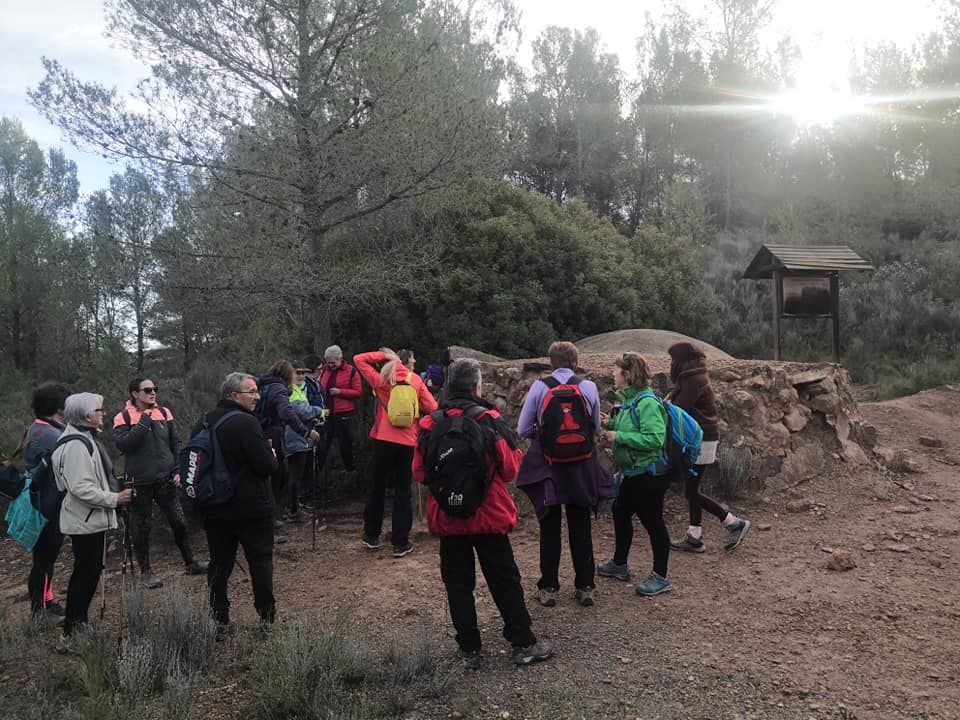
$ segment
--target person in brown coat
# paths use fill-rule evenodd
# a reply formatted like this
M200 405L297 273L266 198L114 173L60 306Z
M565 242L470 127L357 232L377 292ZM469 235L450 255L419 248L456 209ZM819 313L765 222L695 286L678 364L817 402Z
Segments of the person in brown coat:
M688 342L680 342L671 346L668 351L671 358L670 376L674 387L668 397L674 404L687 411L703 429L703 437L700 453L695 465L698 474L688 476L685 482L685 496L689 504L690 525L684 538L671 542L671 549L679 551L701 553L705 551L705 545L702 539L702 511L705 510L721 521L727 532L727 537L724 546L725 550L733 550L742 542L750 527L750 521L738 517L729 512L713 499L700 493L700 484L705 474L716 461L719 438L719 426L715 397L707 371L705 353L699 348Z

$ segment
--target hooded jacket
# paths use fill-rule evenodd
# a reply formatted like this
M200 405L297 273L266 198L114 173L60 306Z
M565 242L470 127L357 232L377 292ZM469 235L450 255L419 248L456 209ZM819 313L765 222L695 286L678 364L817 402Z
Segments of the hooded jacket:
M393 384L383 382L376 365L387 361L383 352L375 351L354 356L354 361L363 378L373 390L378 401L374 422L369 435L374 439L412 447L417 444L418 423L405 428L396 427L389 422L386 410ZM416 390L418 399L421 417L428 415L438 408L437 402L418 375L407 368L398 361L396 365L395 382L407 382Z
M282 444L284 427L289 427L296 433L304 437L309 435L310 429L297 415L290 403L289 396L289 390L285 382L279 376L266 374L258 377L258 387L260 392L263 411L264 430L267 439L271 440L273 446L278 452L282 452Z
M650 388L639 389L631 386L617 392L617 396L621 403L621 409L617 414L609 418L606 429L616 431L617 435L612 447L614 461L626 477L641 474L661 457L666 440L666 429L665 412L657 397L647 397L637 400L637 396L645 392L651 392ZM636 423L628 407L636 402Z
M459 518L450 516L441 509L432 494L428 493L427 506L427 520L429 532L436 536L488 534L506 534L513 530L517 521L517 508L505 485L516 478L522 453L517 447L511 430L501 419L497 410L481 398L469 395L468 400L487 409L477 419L478 423L487 425L495 430L496 436L489 461L491 484L484 502L470 518ZM415 448L413 466L413 476L420 484L425 482L425 455L428 436L434 426L433 419L428 413L419 422L420 436ZM452 416L461 415L464 411L462 407L452 407L451 404L464 399L451 397L444 405L444 411Z
M114 417L113 424L114 439L117 447L124 456L124 471L127 478L133 481L135 487L168 481L177 471L177 461L180 449L180 439L176 432L172 413L167 408L159 406L142 410L129 400L123 410Z
M697 422L703 430L703 442L719 441L719 423L715 397L706 368L697 367L686 370L679 374L676 386L671 392L669 397L674 404L688 412Z
M66 492L60 511L60 531L67 535L80 535L93 534L118 527L116 512L118 493L112 487L112 468L106 453L96 437L97 433L89 428L72 426L68 424L60 438L72 435L85 435L89 443L78 440L63 444L54 451L51 459L58 489Z

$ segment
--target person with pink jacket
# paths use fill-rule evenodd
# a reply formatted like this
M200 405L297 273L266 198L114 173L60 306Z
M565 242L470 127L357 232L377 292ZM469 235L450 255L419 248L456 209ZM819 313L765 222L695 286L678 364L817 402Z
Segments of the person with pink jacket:
M418 375L401 362L398 354L387 348L355 355L353 361L365 382L371 387L377 400L376 416L369 435L372 441L373 457L373 484L365 506L362 542L369 549L379 549L385 506L385 491L389 482L394 489L391 539L394 558L402 558L414 549L409 537L413 519L411 499L412 466L418 431L417 421L420 415L431 413L438 408L437 402Z

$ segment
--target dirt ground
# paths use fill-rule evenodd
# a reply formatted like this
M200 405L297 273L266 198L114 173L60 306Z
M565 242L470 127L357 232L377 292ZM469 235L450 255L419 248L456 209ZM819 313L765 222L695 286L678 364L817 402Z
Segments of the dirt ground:
M828 468L780 496L735 503L733 509L755 523L742 547L724 554L720 524L705 518L705 555L670 555L674 593L651 599L636 597L631 585L598 577L597 606L583 609L574 602L569 555L563 554L561 600L552 610L533 603L538 561L537 525L526 515L512 537L537 634L556 642L556 658L536 666L518 669L510 663L497 612L481 579L476 597L488 661L480 673L458 673L443 699L424 701L408 718L638 718L647 719L740 718L960 718L960 561L960 388L948 387L893 401L860 406L867 421L879 427L879 444L904 450L919 463L920 474L899 475L877 468ZM292 528L290 542L277 549L276 592L282 617L331 618L337 607L352 606L356 622L368 629L433 635L452 656L455 648L439 575L438 544L418 527L415 553L394 561L387 546L374 552L360 546L359 508L338 505L311 551L311 525ZM28 560L11 541L0 541L0 596L20 599ZM254 621L248 577L238 569L230 585L236 621ZM157 570L172 579L179 570L169 532L158 532ZM613 546L612 520L601 514L593 528L598 562L610 557ZM639 527L629 564L637 576L645 575L650 562L645 533ZM108 578L108 623L117 614L119 561L114 553ZM670 493L668 520L676 536L687 526L682 497ZM849 550L859 567L844 573L826 568L831 549ZM205 692L200 705L216 702L218 717L239 703L235 693ZM6 685L27 670L0 666L0 684ZM181 578L182 587L201 592L203 578ZM61 557L61 586L69 573L69 545ZM923 435L941 441L943 448L928 448L917 441ZM55 643L55 633L47 633L44 642Z

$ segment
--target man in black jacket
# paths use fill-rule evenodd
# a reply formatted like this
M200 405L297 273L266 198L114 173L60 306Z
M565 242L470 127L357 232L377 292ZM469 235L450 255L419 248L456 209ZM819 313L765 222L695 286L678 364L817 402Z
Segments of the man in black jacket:
M141 571L141 585L148 589L160 588L163 582L151 569L149 542L154 502L160 507L166 517L184 561L187 573L197 575L207 572L207 563L194 558L183 512L177 492L180 482L177 467L180 445L172 413L169 409L158 404L158 386L147 378L137 377L128 386L129 398L123 410L114 417L114 440L125 459L125 481L133 483L136 492L129 510L129 529L136 559Z
M204 509L205 527L210 553L210 566L208 572L209 597L213 616L223 628L229 625L228 581L234 567L238 545L242 545L248 564L256 610L262 622L272 623L276 615L275 599L273 595L273 502L269 478L278 468L276 456L268 444L260 423L253 413L259 396L256 378L239 372L227 375L221 388L221 399L216 408L205 416L210 428L229 411L242 411L223 421L216 434L223 460L234 482L234 496L228 503ZM199 433L203 426L202 420L194 429L192 435Z

